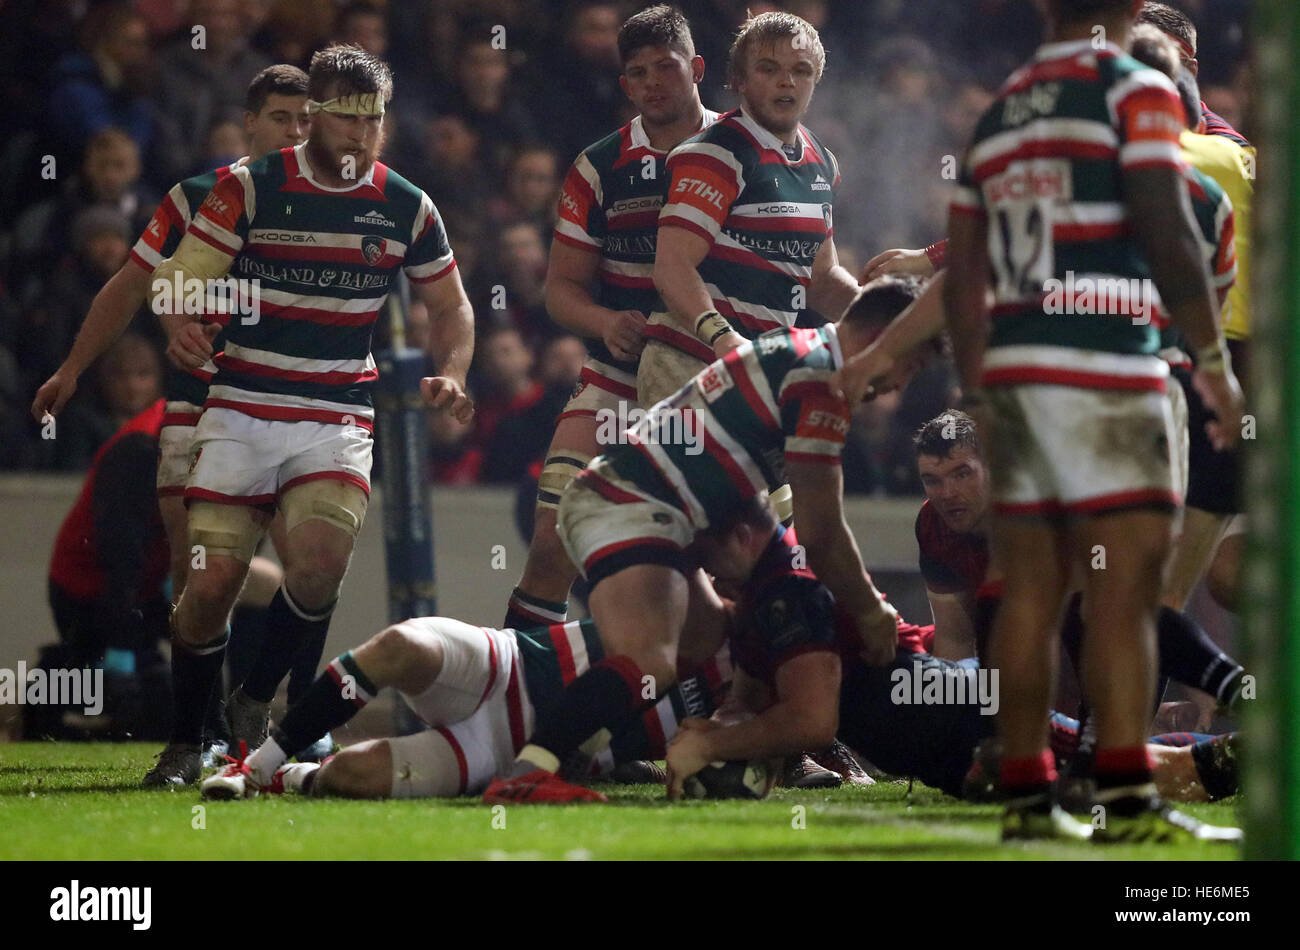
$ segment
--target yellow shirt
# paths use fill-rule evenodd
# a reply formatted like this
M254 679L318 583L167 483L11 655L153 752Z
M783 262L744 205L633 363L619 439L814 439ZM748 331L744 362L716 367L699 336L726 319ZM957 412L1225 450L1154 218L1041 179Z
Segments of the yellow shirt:
M1186 130L1181 137L1182 154L1188 163L1217 182L1228 195L1235 213L1235 236L1238 274L1223 311L1223 325L1227 339L1242 340L1250 337L1250 259L1251 221L1256 152L1255 147L1244 147L1222 136L1197 134Z

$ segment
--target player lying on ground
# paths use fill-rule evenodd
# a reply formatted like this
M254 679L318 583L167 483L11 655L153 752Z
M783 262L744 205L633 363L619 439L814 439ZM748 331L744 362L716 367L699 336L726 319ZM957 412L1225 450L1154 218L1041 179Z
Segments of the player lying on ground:
M668 748L669 796L680 797L685 780L712 761L762 759L817 745L837 734L874 764L892 774L913 776L952 795L960 795L978 743L993 732L993 716L986 714L990 696L980 697L974 682L979 674L973 666L939 659L924 652L933 630L898 621L896 657L888 667L871 666L863 661L860 641L837 608L829 591L803 566L800 550L766 506L753 505L722 533L706 533L696 543L703 564L719 581L739 585L732 642L734 680L727 699L711 720L687 719ZM1193 801L1235 792L1235 758L1228 744L1170 751L1165 745L1154 759L1161 790ZM925 680L965 680L969 686L939 702L914 702L913 677ZM1180 827L1186 839L1237 840L1239 831L1206 826L1185 817Z
M204 798L232 798L288 790L353 797L441 797L481 793L492 776L508 769L534 726L539 712L552 706L566 686L603 658L603 646L592 619L518 631L473 626L450 618L415 618L383 630L361 646L333 660L300 703L292 706L262 746L201 784ZM661 758L682 717L711 714L730 681L729 650L716 629L708 633L714 653L649 708L616 726L608 747L595 754L595 765L604 773L617 763ZM291 754L323 729L332 731L350 720L384 687L395 687L430 729L410 736L370 740L346 748L321 766L284 765ZM591 759L578 754L568 770L585 775Z
M790 482L795 516L810 566L819 571L857 625L868 656L883 664L892 656L897 617L873 586L844 519L840 454L848 429L849 406L832 396L827 385L831 373L915 297L916 285L890 278L864 289L839 322L814 330L775 330L726 354L670 398L650 409L643 421L624 435L628 442L595 459L570 485L560 506L559 525L562 541L593 587L589 604L604 641L606 659L570 686L521 753L512 774L486 792L489 801L595 800L595 792L568 786L553 775L572 752L645 704L644 693L672 685L682 630L694 629L716 595L685 553L695 537L758 495Z

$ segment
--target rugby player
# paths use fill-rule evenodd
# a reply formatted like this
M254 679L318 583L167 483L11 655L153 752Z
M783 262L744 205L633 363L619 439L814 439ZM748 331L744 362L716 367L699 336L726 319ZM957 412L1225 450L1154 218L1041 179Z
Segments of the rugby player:
M668 158L669 198L661 213L653 279L667 310L651 314L643 333L647 339L637 376L639 401L646 406L665 398L715 359L767 330L792 327L809 310L833 318L842 313L860 287L839 263L833 238L832 207L841 176L836 158L801 122L825 67L825 53L816 29L792 13L769 12L747 19L733 42L728 63L728 82L741 98L741 108L725 113L714 125L675 148Z
M173 670L177 703L174 736L144 783L158 788L191 783L198 779L197 714L213 688L225 648L227 618L274 506L285 514L287 553L285 580L270 605L263 653L280 661L274 670L260 664L230 700L264 710L300 644L322 640L368 503L372 418L370 390L377 373L369 351L372 329L400 267L430 314L429 352L439 375L421 380L421 394L431 406L467 422L474 410L463 386L473 347L473 317L440 218L429 197L376 160L392 80L388 65L355 46L335 45L314 54L308 79L313 125L307 141L236 169L215 184L176 250L154 273L171 286L204 285L228 275L254 288L254 312L228 315L226 338L195 435L195 459L186 488L189 546L203 549L207 565L192 575L173 615ZM193 368L212 358L213 325L200 323L196 314L164 313L172 357Z
M317 795L381 798L442 797L481 793L494 774L509 768L541 712L551 705L565 686L603 658L601 641L592 619L521 630L484 628L442 617L415 618L386 628L359 647L333 660L300 702L292 705L266 742L251 754L204 780L200 788L204 798L249 798L263 792L299 791ZM619 725L609 745L592 763L595 774L607 774L616 763L662 758L681 718L711 714L731 679L727 644L715 640L715 657L667 692L653 707ZM347 747L317 770L287 763L290 755L322 731L336 729L351 719L386 686L396 688L429 729L412 735L371 740ZM576 770L585 778L587 761L580 758Z
M684 781L710 762L769 758L820 742L837 733L889 774L913 776L956 797L963 793L978 741L992 732L992 717L973 685L943 702L900 702L900 684L915 676L973 680L975 669L928 654L933 628L898 622L896 656L884 669L864 664L856 635L846 631L830 592L799 561L798 548L766 507L750 506L726 532L704 534L696 543L703 565L720 581L740 585L736 624L732 634L733 686L712 719L685 719L667 751L670 797L681 797ZM1169 735L1151 739L1160 787L1181 800L1200 801L1236 793L1236 759L1231 743L1218 738ZM1200 826L1198 840L1239 841L1240 830ZM1068 739L1072 721L1053 715L1053 733Z
M1222 311L1224 332L1233 364L1246 379L1251 320L1250 273L1254 180L1257 157L1255 147L1201 101L1195 83L1197 72L1197 29L1186 15L1166 4L1146 2L1138 20L1160 30L1177 45L1182 66L1188 74L1179 84L1190 86L1197 105L1189 114L1189 129L1182 134L1181 143L1185 161L1221 187L1233 209L1237 277ZM1166 582L1162 603L1180 608L1203 576L1214 599L1226 609L1236 610L1238 573L1244 547L1245 526L1241 451L1215 451L1194 431L1190 441L1191 474L1181 535ZM1189 411L1193 426L1208 415L1195 393L1188 390ZM1187 390L1187 367L1175 367L1174 374Z
M869 660L885 664L892 655L897 617L872 584L844 519L840 454L847 434L849 406L829 393L830 374L915 297L916 284L892 279L865 287L838 322L818 329L781 329L747 342L707 368L625 434L626 443L597 458L578 475L561 502L558 521L561 541L592 587L589 605L605 646L605 659L568 687L521 752L511 773L489 786L484 801L590 801L594 793L568 785L555 775L561 763L584 743L603 744L613 723L636 711L674 681L678 652L696 658L699 648L681 640L682 631L706 626L695 618L716 611L717 596L686 551L696 536L760 494L790 481L795 515L810 567L820 573L853 620Z
M598 453L599 412L625 420L629 406L636 406L636 375L647 315L660 308L652 279L658 214L667 193L665 158L674 146L713 122L718 115L702 106L698 92L705 64L696 53L688 22L677 9L661 3L635 14L620 27L621 87L639 113L630 123L583 151L569 171L561 193L546 282L546 308L557 323L584 338L589 352L577 388L559 418L539 480L533 534L522 578L512 593L505 620L506 627L525 628L565 621L569 588L577 574L560 543L555 529L557 504L574 475Z
M1001 785L1009 800L1003 819L1003 837L1084 836L1087 831L1053 802L1055 769L1043 729L1055 660L1053 625L1075 564L1085 571L1084 695L1097 721L1096 798L1108 817L1096 834L1111 841L1185 836L1189 821L1163 803L1152 780L1144 730L1154 698L1155 610L1178 497L1169 453L1174 438L1156 327L1145 315L1160 301L1198 354L1195 384L1221 422L1213 429L1216 446L1233 443L1242 399L1218 326L1218 308L1204 267L1178 150L1184 112L1172 82L1122 52L1142 0L1049 0L1050 40L1007 83L976 129L952 206L944 302L965 400L988 426L995 511L993 542L1005 574L1003 600L993 628L992 659L1002 676ZM1048 314L1049 281L1072 282L1076 273L1135 288L1125 307L1070 298L1068 319ZM992 333L988 335L985 300L991 272L995 275ZM1105 552L1107 570L1088 570L1098 550ZM1099 25L1110 42L1098 50L1093 42Z
M149 298L154 268L177 248L195 210L217 182L251 159L304 142L311 121L307 108L307 75L293 65L281 64L265 68L250 83L245 102L244 122L251 153L228 166L187 179L173 186L154 213L121 269L97 292L71 350L59 369L40 387L32 405L32 416L57 415L72 397L81 374L110 347ZM207 393L207 382L215 368L209 363L197 368L182 369L168 365L165 383L166 410L161 429L157 490L171 555L171 575L176 595L183 589L191 557L185 534L186 512L182 497L189 466L193 433Z

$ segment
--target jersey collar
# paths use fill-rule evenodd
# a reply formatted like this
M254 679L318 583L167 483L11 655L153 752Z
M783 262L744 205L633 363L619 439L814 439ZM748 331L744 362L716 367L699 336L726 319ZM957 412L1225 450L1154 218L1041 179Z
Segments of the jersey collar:
M844 365L841 347L838 338L836 326L834 323L827 323L822 328L826 335L827 339L827 345L831 353L834 366L837 371Z
M1082 53L1095 53L1099 51L1095 46L1092 38L1041 44L1035 53L1034 60L1040 62L1076 56ZM1125 52L1107 40L1104 48L1112 53L1121 55Z
M629 140L632 148L642 148L658 154L665 154L652 146L643 127L642 117L639 113L629 124ZM696 132L703 131L715 122L719 114L702 106L702 120Z
M749 133L761 147L775 152L784 163L791 164L797 164L805 158L809 144L802 125L797 126L796 133L800 151L799 159L791 160L784 150L784 143L773 133L752 117L742 105L736 119Z
M351 186L343 187L326 186L315 178L308 161L306 151L306 141L293 149L299 172L311 185L323 191L338 193L347 193L363 186L372 184L376 162L372 163L366 174Z

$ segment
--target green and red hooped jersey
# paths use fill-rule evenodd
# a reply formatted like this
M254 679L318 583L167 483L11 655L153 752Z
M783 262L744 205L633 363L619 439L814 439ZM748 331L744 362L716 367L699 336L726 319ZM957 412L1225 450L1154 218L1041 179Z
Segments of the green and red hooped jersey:
M1158 321L1134 321L1134 310L1156 311L1160 304L1148 265L1134 238L1123 197L1123 171L1154 166L1184 167L1179 145L1185 115L1176 90L1166 76L1137 62L1111 43L1098 50L1090 40L1043 45L1031 61L1011 75L976 127L973 143L964 159L951 209L954 215L975 215L987 220L995 302L984 379L987 384L1044 382L1095 388L1163 389L1166 368L1154 357L1160 347ZM1103 280L1134 291L1125 307L1102 307L1081 297ZM1071 288L1080 288L1065 313L1048 313L1049 287L1072 297Z
M709 241L710 249L697 268L716 309L748 340L775 328L791 327L806 309L813 262L822 245L833 236L833 204L841 179L836 158L808 129L799 125L797 151L792 157L777 137L740 109L723 114L713 125L679 145L668 157L669 198L659 217L659 226L681 227ZM711 349L671 327L655 325L646 334L711 361Z
M839 465L849 426L849 405L831 392L830 378L843 362L834 324L815 329L790 328L772 331L742 345L708 367L676 393L648 410L640 422L625 432L626 443L597 458L577 477L614 500L626 493L606 479L608 475L682 511L696 530L703 531L760 491L773 490L785 483L785 460Z
M341 189L322 186L310 172L304 145L275 152L239 168L218 182L195 214L188 232L234 258L229 277L258 282L260 312L255 320L245 315L231 316L225 327L226 343L204 407L227 407L263 419L373 425L371 390L378 371L370 351L373 328L400 268L414 282L432 282L451 274L456 264L440 217L427 194L378 161L354 186Z
M623 127L584 150L569 169L559 199L555 241L599 255L597 304L615 311L636 310L647 316L665 308L653 282L659 215L668 192L667 153L653 148L643 128L640 115ZM601 339L587 339L586 344L592 359L634 376L639 361L616 361ZM718 118L718 113L704 109L701 129L706 128ZM591 383L589 370L584 369L584 379Z
M131 250L130 258L133 263L151 274L163 260L172 256L189 226L194 212L220 180L232 173L235 168L248 160L242 157L236 162L187 179L173 186L156 209L150 221ZM165 370L164 395L168 403L180 402L201 408L206 398L209 382L216 368L212 361L189 371L180 370L168 361ZM165 416L164 425L195 425L201 413L172 411ZM220 334L212 341L214 354L221 351L222 338Z

